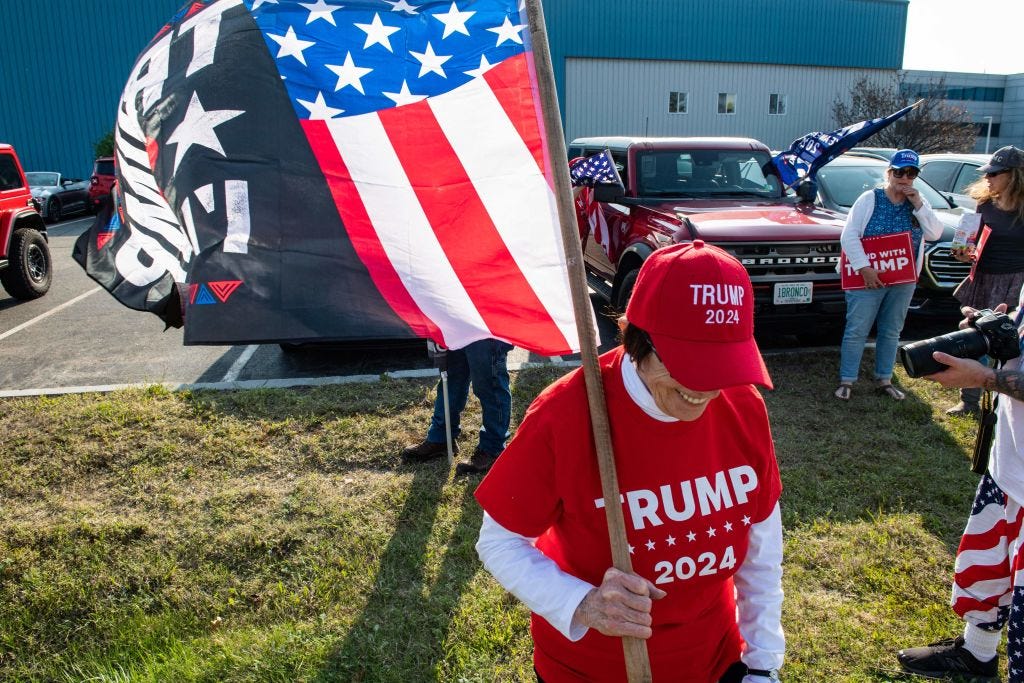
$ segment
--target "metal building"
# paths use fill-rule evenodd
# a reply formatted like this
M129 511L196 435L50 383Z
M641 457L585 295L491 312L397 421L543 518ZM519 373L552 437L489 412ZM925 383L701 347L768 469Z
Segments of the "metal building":
M862 77L889 78L901 67L908 0L715 0L544 0L544 6L566 136L625 134L674 135L740 135L758 138L779 149L806 132L846 124L832 120L831 103ZM90 173L94 143L112 129L119 97L136 56L186 0L1 0L0 5L0 43L4 45L4 59L0 61L0 86L4 95L0 113L0 141L14 144L28 168L83 176ZM964 101L979 125L993 121L992 147L1024 139L1024 75L989 77L983 85L1002 89L1002 102ZM947 74L946 85L962 87L951 95L964 95L977 74ZM930 72L910 72L917 80L928 81Z

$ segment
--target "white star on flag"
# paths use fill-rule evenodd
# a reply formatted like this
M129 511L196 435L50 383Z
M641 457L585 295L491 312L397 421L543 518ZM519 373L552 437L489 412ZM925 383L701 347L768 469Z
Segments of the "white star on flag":
M372 72L373 68L364 68L356 66L351 56L351 52L347 52L343 65L337 65L325 64L326 68L339 77L334 89L336 92L347 86L351 86L359 92L365 94L360 78Z
M492 69L495 65L489 63L485 56L482 55L480 61L480 66L476 69L464 72L466 74L476 78L484 75L488 71Z
M385 0L388 4L392 5L392 11L395 12L401 11L413 15L418 14L417 8L404 0L398 0L394 2L389 0Z
M501 26L487 29L487 30L498 34L497 47L507 40L509 40L521 45L523 41L519 33L522 29L526 28L526 25L513 25L507 16L505 17L504 22Z
M466 35L470 35L465 23L476 13L472 11L460 12L453 1L448 12L443 14L435 14L433 17L444 24L445 28L441 39L443 39L456 32Z
M432 46L428 41L425 53L418 53L410 50L410 54L420 62L421 66L418 77L422 78L426 74L432 72L446 78L448 78L442 67L444 63L451 59L451 55L436 55Z
M225 152L214 130L218 126L244 113L244 110L216 110L207 112L203 107L198 97L197 93L193 92L187 111L183 120L167 139L165 145L176 145L172 174L176 173L181 162L187 151L194 145L202 146L217 152L223 156Z
M314 45L316 41L305 41L298 38L293 27L290 26L284 36L279 36L267 33L267 37L275 41L281 47L276 56L279 59L286 56L290 56L294 57L305 66L307 64L304 56L303 51Z
M399 93L387 92L382 92L383 95L394 101L397 106L413 103L426 99L426 95L415 95L410 92L406 81L404 79Z
M317 20L321 19L326 21L335 26L337 25L333 16L333 12L343 8L339 5L333 6L329 5L323 0L318 0L314 3L298 3L309 11L309 15L306 22L307 26Z
M345 110L329 107L326 103L322 92L318 92L315 102L310 102L296 98L298 102L308 109L310 113L309 118L312 120L328 120L344 112Z
M401 29L386 25L380 20L379 13L375 13L371 24L353 24L358 28L366 33L366 38L363 48L366 49L375 44L379 44L385 47L388 51L393 52L390 42L390 36Z

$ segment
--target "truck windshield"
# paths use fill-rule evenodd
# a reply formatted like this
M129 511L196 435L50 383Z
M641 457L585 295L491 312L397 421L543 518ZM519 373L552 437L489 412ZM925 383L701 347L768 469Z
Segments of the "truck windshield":
M777 176L772 171L769 153L745 150L651 150L637 155L637 175L638 193L641 197L663 196L668 197L757 197L777 199L782 197L781 185Z

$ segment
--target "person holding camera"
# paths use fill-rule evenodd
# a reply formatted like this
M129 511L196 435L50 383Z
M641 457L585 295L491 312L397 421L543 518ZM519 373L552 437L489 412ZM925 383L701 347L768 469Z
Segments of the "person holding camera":
M963 676L975 681L997 681L999 670L997 652L1004 627L1008 626L1009 683L1024 683L1024 555L1024 458L1024 372L1019 351L1020 319L1018 315L1016 358L990 348L991 355L1006 359L1001 369L994 369L979 361L934 351L932 357L947 368L925 377L947 387L986 389L1000 394L988 469L981 479L957 554L951 600L952 609L966 624L961 636L922 647L900 650L896 656L905 670L919 675L944 679L950 676ZM991 313L965 308L968 318L960 327L982 327L975 319L981 312L988 318ZM1003 313L1007 306L1001 303L994 312Z
M977 170L984 175L968 188L968 193L978 201L977 210L990 233L981 252L976 254L973 246L954 250L953 256L964 263L976 262L971 276L963 281L953 294L964 305L974 309L994 308L1000 304L1012 304L1024 283L1024 150L1008 145L996 151L987 164ZM976 388L963 388L960 393L960 402L945 412L950 415L978 415L981 390Z
M840 400L849 400L853 385L858 378L865 342L873 324L877 329L875 359L875 378L878 392L895 400L904 400L905 394L890 383L900 335L916 284L912 283L885 285L869 261L861 242L862 238L910 232L917 273L921 270L924 241L938 239L944 230L941 222L913 185L919 173L919 156L911 149L901 149L894 155L887 170L884 186L863 193L852 206L841 236L841 244L850 264L864 279L865 289L846 290L846 324L841 347L840 382L833 395Z

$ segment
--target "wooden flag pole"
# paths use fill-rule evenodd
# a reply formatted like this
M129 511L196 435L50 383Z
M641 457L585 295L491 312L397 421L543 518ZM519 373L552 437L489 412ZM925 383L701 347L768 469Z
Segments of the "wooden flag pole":
M600 474L614 568L626 573L632 572L624 521L619 490L611 441L606 401L597 356L597 340L591 320L592 312L582 260L582 251L573 204L567 157L541 0L525 0L544 124L547 152L552 168L563 242L568 268L575 320L579 333L583 369ZM627 674L630 683L650 683L652 678L645 640L624 636L623 641Z

